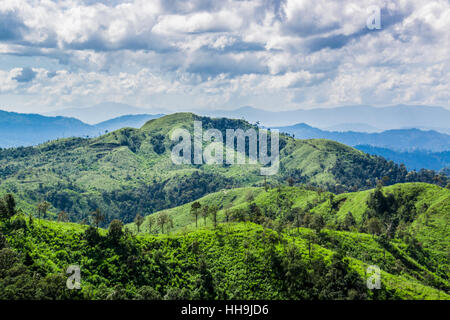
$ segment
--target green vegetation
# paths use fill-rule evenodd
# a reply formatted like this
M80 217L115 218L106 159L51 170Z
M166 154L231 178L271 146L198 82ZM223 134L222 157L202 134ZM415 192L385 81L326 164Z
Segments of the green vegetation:
M0 150L0 299L450 299L449 231L450 195L447 177L430 171L408 172L404 167L328 140L296 140L283 134L280 138L280 173L266 179L259 175L259 165L174 165L169 156L174 143L169 140L169 133L176 128L192 129L193 120L202 120L204 129L251 128L244 120L214 119L183 113L152 120L140 129L125 128L94 139L67 139L51 142L35 147ZM67 268L77 264L81 269L81 290L66 290ZM381 268L381 289L367 289L368 267L373 265Z
M50 219L56 220L60 212L64 211L71 222L88 222L91 213L98 209L106 215L99 225L105 227L114 219L119 219L127 223L132 222L137 214L144 216L163 209L172 208L192 201L212 192L239 187L285 184L288 179L291 186L306 184L337 193L367 189L376 186L377 181L383 181L387 185L401 182L420 181L446 186L448 178L430 171L409 172L403 167L375 156L369 156L355 149L327 140L297 140L285 135L280 135L280 174L270 177L266 183L260 175L258 165L176 165L172 163L170 153L174 144L169 138L169 133L178 128L185 128L192 131L194 119L202 121L204 129L216 128L225 133L226 128L247 129L252 125L242 120L202 118L190 113L179 113L149 121L140 129L124 128L93 139L74 138L57 140L33 147L0 150L0 193L15 193L19 203L37 216L46 213ZM50 204L45 212L37 205L46 201Z

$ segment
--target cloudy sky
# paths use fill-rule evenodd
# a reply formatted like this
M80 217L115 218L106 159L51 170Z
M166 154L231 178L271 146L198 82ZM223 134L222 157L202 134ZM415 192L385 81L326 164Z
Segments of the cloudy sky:
M360 104L380 105L405 104L438 105L450 108L450 2L446 0L383 1L373 0L338 1L318 0L257 0L253 1L165 0L0 0L0 108L22 112L43 112L72 107L88 106L108 101L120 102L140 107L161 108L170 111L203 108L237 108L243 106L252 106L268 110L308 108ZM373 4L381 9L381 30L369 30L366 25Z

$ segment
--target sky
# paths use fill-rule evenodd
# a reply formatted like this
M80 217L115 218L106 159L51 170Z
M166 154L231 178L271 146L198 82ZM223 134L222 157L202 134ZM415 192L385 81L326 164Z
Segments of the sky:
M286 110L361 104L379 106L399 104L432 105L450 108L450 2L422 0L396 1L363 0L347 1L309 0L234 0L191 0L101 0L0 0L0 109L13 111L42 113L72 107L85 107L109 101L170 111L204 109L235 109L246 105L267 110ZM373 6L380 9L381 29L368 29L367 20L373 21Z

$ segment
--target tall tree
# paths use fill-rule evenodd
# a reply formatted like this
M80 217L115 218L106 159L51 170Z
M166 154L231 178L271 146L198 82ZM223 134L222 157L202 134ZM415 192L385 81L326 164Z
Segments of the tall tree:
M96 226L97 230L99 227L100 223L104 221L105 220L105 216L98 207L94 212L91 213L92 217L93 217L93 221Z
M123 222L117 219L115 219L111 221L108 232L108 237L114 241L115 242L117 242L123 235L124 234L123 229Z
M200 202L196 201L191 205L190 213L195 216L196 228L198 227L198 219L199 211L201 207L201 206Z
M371 233L373 237L376 235L380 234L382 231L383 226L382 225L381 221L376 217L373 217L369 219L368 224L368 229L370 233Z
M17 212L16 207L16 202L13 195L12 194L8 194L4 196L4 197L0 202L0 214L1 218L10 220Z
M46 214L50 206L50 203L46 201L42 201L37 205L38 217L40 219L42 213L44 219L46 218Z
M210 215L211 215L214 227L215 229L217 226L217 214L219 209L218 208L216 205L214 205L210 207Z
M173 228L173 221L171 217L165 211L161 213L160 213L157 219L157 223L161 228L163 234L164 232L164 226L168 225L168 227L172 226Z
M154 216L150 215L151 216L148 216L147 220L148 232L151 233L152 233L152 228L155 223L155 219Z
M134 221L137 227L138 233L140 232L140 227L143 223L145 219L138 213L135 218Z
M65 222L68 221L68 215L63 209L58 215L58 221L60 221L61 223L61 221Z
M210 214L210 210L208 205L204 205L202 211L202 216L204 220L204 224L206 227L206 220L209 214Z

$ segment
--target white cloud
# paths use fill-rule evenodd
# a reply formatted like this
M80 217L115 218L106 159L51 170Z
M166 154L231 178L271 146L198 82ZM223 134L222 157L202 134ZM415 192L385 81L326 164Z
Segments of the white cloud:
M437 104L448 107L450 87L450 46L448 32L450 25L450 4L444 0L387 1L382 0L344 1L316 0L256 1L163 1L131 0L127 1L45 0L1 0L0 16L9 23L0 24L0 52L4 62L0 66L0 92L8 94L8 104L16 98L18 112L22 106L37 106L43 110L57 107L87 105L110 100L143 106L156 106L171 109L197 107L237 107L245 105L267 108L292 108L364 103L382 105L398 103ZM370 31L366 29L367 7L378 4L382 9L382 31ZM37 74L29 83L14 80L25 66ZM38 62L41 56L60 62L52 71ZM20 60L33 59L34 65L21 65Z

